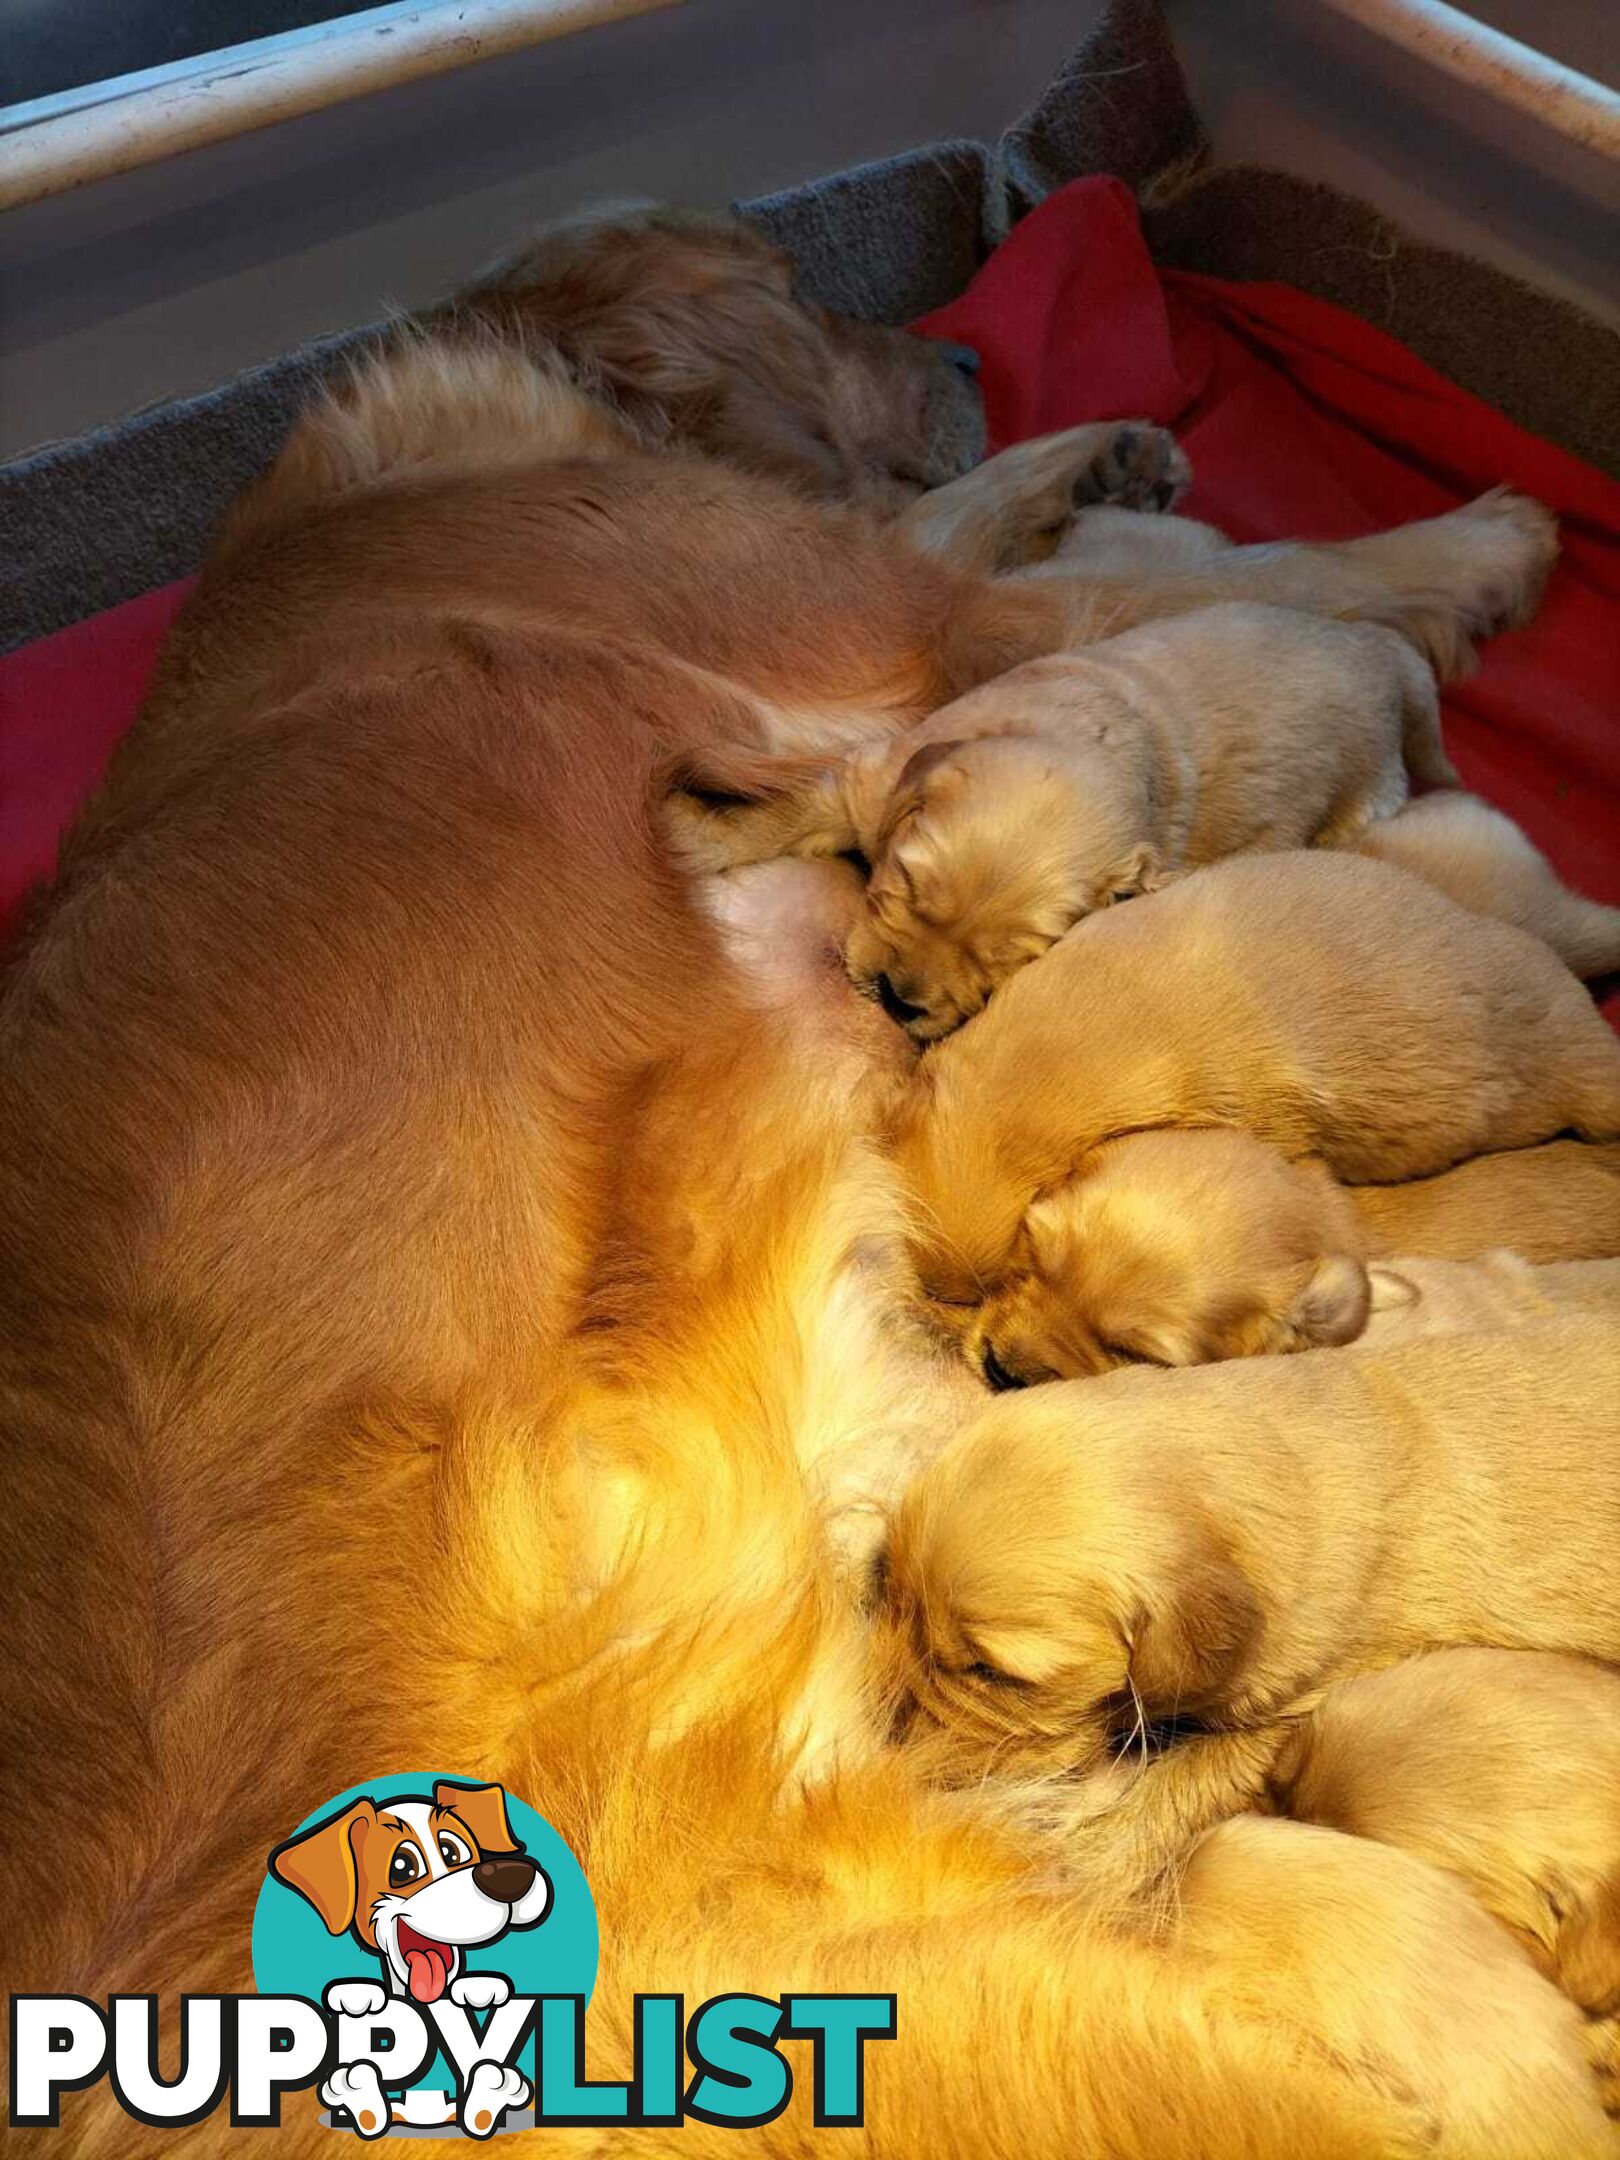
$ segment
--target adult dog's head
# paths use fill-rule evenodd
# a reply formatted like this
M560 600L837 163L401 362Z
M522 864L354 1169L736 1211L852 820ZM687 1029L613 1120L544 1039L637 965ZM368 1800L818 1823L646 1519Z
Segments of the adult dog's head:
M682 445L794 484L821 500L854 503L886 515L970 469L984 453L984 431L971 351L837 315L799 294L789 260L740 219L654 207L588 213L536 236L456 297L452 319L493 325L502 335L560 351L582 378L606 395L649 446Z

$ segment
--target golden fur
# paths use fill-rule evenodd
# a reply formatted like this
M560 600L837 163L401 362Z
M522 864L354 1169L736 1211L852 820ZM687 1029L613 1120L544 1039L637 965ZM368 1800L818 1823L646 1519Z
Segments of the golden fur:
M439 340L489 334L547 368L559 362L607 405L644 448L687 447L789 485L805 495L893 516L924 496L967 469L982 451L983 426L976 395L952 348L838 315L800 293L791 261L742 220L657 205L596 210L554 225L510 253L458 295L438 324ZM1005 527L992 504L980 516L992 527ZM1072 463L1060 457L1062 485L1073 479Z
M1482 1903L1513 1930L1539 1966L1589 2012L1610 2017L1620 2010L1620 1673L1573 1657L1498 1650L1452 1648L1338 1685L1289 1737L1269 1778L1272 1801L1294 1818L1398 1846L1462 1877Z
M994 1404L954 1438L902 1497L885 1557L885 1634L899 1726L929 1766L956 1779L1084 1766L1158 1720L1240 1731L1307 1709L1335 1680L1440 1644L1476 1644L1620 1656L1620 1585L1611 1561L1620 1524L1620 1464L1608 1443L1620 1373L1620 1334L1611 1315L1572 1310L1505 1333L1438 1337L1348 1356L1331 1351L1170 1373L1125 1372L1043 1388Z
M1098 1142L1150 1127L1240 1123L1292 1154L1316 1153L1345 1181L1396 1180L1429 1174L1485 1149L1527 1145L1570 1129L1590 1139L1620 1135L1620 1048L1582 989L1545 946L1524 932L1468 914L1417 878L1349 854L1306 852L1233 859L1079 924L1040 959L1012 976L986 1010L924 1058L904 1120L900 1154L917 1201L916 1245L925 1282L937 1295L974 1301L1004 1278L1020 1226L1037 1194L1069 1177Z
M4 1865L6 1987L175 1993L247 1987L250 1914L269 1854L323 1798L403 1761L503 1784L552 1818L590 1875L604 1946L588 2034L593 2075L628 2069L634 1989L879 1988L899 1994L904 2037L870 2073L863 2152L979 2155L1014 2121L1021 2154L1223 2160L1360 2154L1563 2160L1608 2149L1571 2009L1443 1876L1370 1845L1286 1824L1235 1825L1211 1842L1183 1932L1139 1929L1066 1891L1013 1827L938 1796L881 1744L847 1543L977 1392L907 1317L900 1194L875 1145L885 1081L832 1001L764 977L668 852L654 805L668 759L710 741L815 747L911 721L1007 664L1091 634L1097 590L1062 578L997 585L771 481L680 450L652 454L567 384L522 385L486 340L457 333L454 355L387 353L313 413L234 523L171 642L151 698L8 969L0 1021L0 1362L11 1534L0 1636L0 1801L31 1833ZM1270 556L1307 605L1412 620L1454 653L1498 620L1550 552L1545 519L1506 500L1413 534ZM98 2090L68 2096L52 2147L86 2160L235 2149L226 2124L148 2132ZM694 2122L677 2131L558 2132L568 2150L730 2153L733 2137ZM1201 603L1200 585L1138 581L1102 607L1148 617ZM823 2140L796 2104L751 2149L802 2155ZM313 2101L287 2107L280 2150L326 2150ZM514 395L529 412L523 461L490 412Z
M1503 1208L1492 1235L1468 1242L1466 1256L1424 1261L1426 1220L1438 1203L1419 1186L1346 1189L1313 1159L1294 1160L1242 1129L1143 1131L1091 1150L1072 1176L1046 1189L1031 1205L1013 1245L1008 1274L960 1330L967 1361L1001 1386L1083 1376L1129 1362L1188 1365L1241 1356L1283 1353L1357 1340L1372 1321L1377 1340L1433 1329L1502 1325L1610 1278L1602 1256L1620 1248L1620 1150L1557 1142L1525 1153L1513 1196L1522 1205L1519 1223ZM1537 1237L1538 1199L1569 1153L1592 1155L1608 1171L1572 1164L1584 1200L1590 1178L1615 1219L1609 1234L1586 1206ZM1490 1249L1533 1244L1567 1265L1533 1269L1515 1252ZM1398 1256L1391 1267L1368 1266L1375 1251ZM1368 1206L1387 1226L1380 1240L1368 1222ZM1426 1183L1464 1180L1466 1165Z
M1496 1248L1508 1248L1536 1263L1620 1256L1620 1146L1557 1140L1538 1147L1481 1156L1433 1177L1395 1186L1361 1187L1350 1192L1370 1253L1420 1253L1461 1260Z
M1396 817L1368 828L1353 842L1359 852L1413 871L1474 912L1511 922L1541 938L1582 978L1592 978L1620 969L1620 910L1585 898L1563 885L1549 864L1514 822L1480 798L1444 788L1410 803Z

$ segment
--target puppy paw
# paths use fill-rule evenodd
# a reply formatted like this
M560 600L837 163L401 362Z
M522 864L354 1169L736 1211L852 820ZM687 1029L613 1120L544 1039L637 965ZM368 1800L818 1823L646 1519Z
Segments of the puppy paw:
M1455 513L1458 575L1468 580L1464 606L1470 629L1479 637L1526 624L1534 616L1558 551L1557 521L1549 509L1532 499L1500 487Z
M523 2106L528 2100L530 2089L527 2079L515 2069L488 2062L478 2062L469 2076L460 2111L460 2124L464 2134L482 2138L494 2132L505 2109Z
M390 2127L390 2110L376 2066L368 2061L351 2065L339 2065L320 2086L320 2097L332 2111L346 2111L356 2130L365 2139L381 2137Z
M489 2010L507 2002L512 1994L510 1982L505 1976L497 1973L468 1973L452 1982L448 1991L452 2002L463 2008L479 2011Z
M1141 511L1168 512L1185 491L1191 479L1191 466L1172 433L1144 421L1120 422L1075 477L1071 495L1076 510L1100 504L1109 504Z
M386 1992L380 1983L369 1980L332 1982L324 1991L325 2007L334 2014L361 2017L374 2015L382 2011L387 2001Z

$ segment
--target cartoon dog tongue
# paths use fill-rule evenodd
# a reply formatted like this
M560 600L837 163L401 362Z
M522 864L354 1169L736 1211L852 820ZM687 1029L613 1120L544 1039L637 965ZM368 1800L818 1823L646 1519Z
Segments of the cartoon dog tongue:
M419 2003L431 2004L443 1994L448 1978L448 1960L443 1947L418 1939L416 1943L404 1949L410 1996Z

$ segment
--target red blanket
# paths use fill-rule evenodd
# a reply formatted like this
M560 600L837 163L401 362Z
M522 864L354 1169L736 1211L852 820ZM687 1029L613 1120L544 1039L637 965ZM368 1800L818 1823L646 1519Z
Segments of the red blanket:
M1505 480L1548 503L1562 518L1563 554L1540 615L1529 629L1492 642L1479 672L1447 697L1447 742L1467 782L1517 817L1570 881L1593 896L1620 904L1620 487L1454 387L1389 338L1342 311L1288 289L1155 270L1146 253L1132 196L1120 182L1100 178L1073 183L1022 222L961 298L919 327L979 347L993 445L1092 419L1142 416L1177 429L1195 463L1196 485L1186 507L1240 539L1343 537L1438 512ZM180 584L126 604L0 662L0 922L52 863L58 834L135 713L158 647L187 589Z

